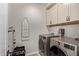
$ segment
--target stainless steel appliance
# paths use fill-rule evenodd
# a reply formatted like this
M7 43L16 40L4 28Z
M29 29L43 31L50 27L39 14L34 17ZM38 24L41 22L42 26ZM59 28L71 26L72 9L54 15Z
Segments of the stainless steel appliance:
M48 56L49 55L50 45L50 38L54 35L46 34L41 34L43 35L39 35L39 51L40 55L44 56Z

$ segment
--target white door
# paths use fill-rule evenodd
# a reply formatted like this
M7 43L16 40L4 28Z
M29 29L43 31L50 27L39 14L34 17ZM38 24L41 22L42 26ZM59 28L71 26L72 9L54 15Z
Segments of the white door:
M7 34L8 21L8 3L0 3L0 56L6 56L7 46L7 36L8 32Z
M70 15L71 21L78 20L79 20L79 3L71 3L70 6Z

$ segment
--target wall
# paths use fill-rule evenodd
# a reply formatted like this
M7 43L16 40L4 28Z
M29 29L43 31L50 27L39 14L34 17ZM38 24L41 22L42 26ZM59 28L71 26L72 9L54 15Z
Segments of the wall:
M6 55L7 47L7 40L8 36L7 38L8 31L7 26L8 28L8 4L6 3L0 3L0 56L5 56Z
M56 36L58 33L58 29L60 28L64 28L65 30L65 36L75 38L79 38L79 24L77 25L70 25L62 26L52 27L48 28L49 32L51 33L55 33Z
M15 28L15 32L16 30L15 34L16 42L16 46L20 46L23 45L26 47L26 51L27 55L29 53L35 52L39 50L38 47L39 34L48 33L48 31L46 27L46 16L45 12L44 5L38 4L34 4L30 3L32 4L28 3L30 4L9 4L9 18L8 16L9 20L9 26L14 26ZM30 32L30 36L28 41L22 41L21 38L21 22L22 22L24 17L28 17L29 21L28 19L29 23L30 31L29 29Z

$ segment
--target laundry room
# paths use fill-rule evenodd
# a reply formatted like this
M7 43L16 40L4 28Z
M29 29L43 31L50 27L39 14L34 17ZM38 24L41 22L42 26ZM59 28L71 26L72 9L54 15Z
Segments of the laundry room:
M16 56L16 52L18 53L19 48L23 47L24 49L24 54L22 55L31 56L53 56L58 55L56 56L61 56L65 55L63 56L70 55L68 56L78 55L77 50L77 45L79 44L74 44L77 42L78 43L79 37L79 27L78 29L79 23L78 11L79 9L79 3L28 3L30 4L26 3L13 3L11 4L12 3L8 4L8 22L9 30L14 30L11 32L9 32L9 38L11 38L7 41L11 42L7 45L9 45L9 49L8 53L13 52ZM53 41L54 39L58 40L57 42ZM65 43L67 46L68 47L64 47ZM12 41L10 40L15 39ZM77 40L77 41L75 40L76 38ZM64 45L63 46L63 47L60 46ZM15 48L15 52L12 51L14 51ZM10 36L13 35L12 37ZM62 39L60 40L57 39ZM56 44L55 46L54 43ZM71 53L68 52L73 52ZM75 13L74 11L75 9ZM52 38L52 42L51 40ZM54 46L53 48L53 44ZM66 48L66 52L65 50ZM55 51L56 49L56 53ZM72 42L69 42L70 41ZM60 45L57 45L58 44ZM75 50L72 50L73 49Z
M1 27L0 32L1 32L0 36L1 37L0 39L0 48L1 46L0 52L0 56L79 56L79 3L0 3L0 20L1 18L0 25L1 23L0 29Z

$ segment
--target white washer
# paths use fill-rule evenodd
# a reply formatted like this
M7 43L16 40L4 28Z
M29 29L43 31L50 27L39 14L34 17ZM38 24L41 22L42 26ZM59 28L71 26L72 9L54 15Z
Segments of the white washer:
M62 37L57 37L55 38L51 38L50 41L50 49L51 51L49 52L55 54L53 55L62 56L75 56L79 55L79 42L77 41L74 40L76 39L73 39L65 37L61 38ZM59 50L60 50L60 51L59 52Z

